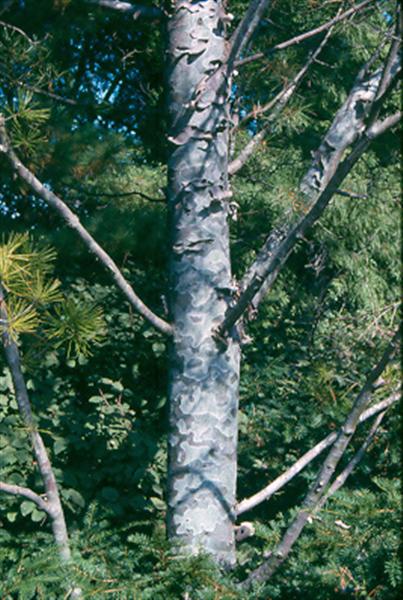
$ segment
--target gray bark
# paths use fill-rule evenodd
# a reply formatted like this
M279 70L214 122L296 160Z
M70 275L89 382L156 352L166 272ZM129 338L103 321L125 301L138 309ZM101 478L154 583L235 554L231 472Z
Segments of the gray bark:
M381 68L368 76L366 68L358 76L356 82L346 100L337 113L318 150L314 154L312 163L300 185L299 197L286 215L283 223L271 232L255 260L241 282L242 291L235 305L229 309L224 320L217 330L220 336L225 336L227 329L233 326L250 305L255 312L265 294L269 291L297 242L320 217L345 178L367 149L373 139L397 123L400 117L400 112L381 121L366 123L366 118L371 115L371 111L378 99L378 90L385 70ZM388 79L388 89L392 86L400 69L400 57L398 53L394 58ZM344 159L347 148L351 148L350 154Z
M232 285L229 248L228 199L231 194L228 188L227 166L229 110L228 101L230 82L223 65L226 51L225 28L226 17L222 2L213 0L195 3L178 0L168 26L168 109L170 121L170 155L168 163L168 198L170 217L171 247L170 276L170 310L174 333L171 347L169 394L170 408L168 518L169 537L178 542L183 551L195 553L200 550L210 553L218 561L228 566L235 563L234 516L236 476L237 422L239 367L239 345L234 331L230 331L228 344L220 347L211 334L223 318L231 300Z

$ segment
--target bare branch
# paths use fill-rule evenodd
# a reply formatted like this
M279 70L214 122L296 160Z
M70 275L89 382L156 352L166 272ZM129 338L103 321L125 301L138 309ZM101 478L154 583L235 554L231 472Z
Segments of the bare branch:
M330 497L336 493L344 484L349 476L362 459L364 456L366 451L373 441L377 431L387 411L384 411L379 413L372 426L366 438L360 448L342 471L334 480L326 492L320 499L315 508L315 512L319 511Z
M229 309L223 322L217 330L218 338L224 337L250 304L255 312L262 299L274 282L297 242L320 217L342 182L359 159L369 147L371 141L397 123L397 115L376 124L368 130L365 120L375 100L383 70L379 69L373 74L362 80L360 73L347 99L336 115L318 150L308 171L302 180L300 187L300 195L294 199L292 208L288 211L287 220L270 234L254 262L244 277L240 286L242 291L236 303ZM349 155L342 161L345 150L353 144L352 149ZM396 73L400 64L400 60L397 56L393 68Z
M370 4L374 2L374 0L365 0L365 1L355 6L340 14L316 28L273 46L268 52L260 52L236 61L235 66L238 67L244 65L272 54L277 51L282 50L293 45L298 44L326 30L349 17L353 14L363 9Z
M0 332L7 364L10 370L19 413L29 432L32 445L39 472L43 482L47 499L47 513L51 517L51 521L54 539L59 551L60 558L67 563L71 557L67 529L55 475L43 440L36 426L22 369L18 346L9 334L8 315L3 286L0 281L0 317L2 325Z
M303 455L288 469L264 488L250 497L243 500L237 504L235 511L238 516L252 509L268 499L282 488L297 475L327 448L332 445L339 435L339 431L331 433ZM359 424L380 413L384 413L385 410L401 398L401 392L395 392L384 400L374 405L363 412L359 419Z
M20 496L24 497L29 500L33 502L37 505L39 509L49 514L49 506L45 499L29 488L24 487L3 482L0 481L0 492L4 492L11 495Z
M316 507L326 488L357 427L359 420L370 400L374 384L389 363L395 356L400 339L400 332L397 332L388 346L377 365L370 372L363 387L358 395L350 412L323 464L315 481L311 487L303 503L302 508L285 533L281 541L266 561L259 567L251 573L242 585L243 588L248 588L252 583L257 582L267 581L285 560L299 537L312 512Z
M264 13L269 6L270 0L251 0L248 8L244 16L231 37L230 42L230 48L227 63L228 70L232 70L235 62L249 42L261 20Z
M384 133L398 124L402 117L402 113L403 112L399 111L385 118L386 119L376 121L368 131L367 135L371 139L373 139Z
M137 196L141 198L150 202L157 203L162 203L166 204L166 198L163 197L151 196L142 192L135 190L128 192L103 192L91 193L84 190L83 189L82 193L87 196L92 197L108 197L112 198L133 196Z
M359 194L345 190L338 189L335 193L337 195L348 197L355 199L368 199L368 195L366 194Z
M137 295L129 283L125 278L114 261L95 240L80 222L78 218L65 203L62 199L44 186L22 163L16 155L9 144L5 129L4 118L0 118L0 151L5 153L9 160L13 168L26 183L42 198L57 211L70 228L76 231L80 238L86 245L91 252L99 259L102 264L110 273L116 284L139 314L140 314L157 329L165 334L172 335L172 326L152 312L142 301Z
M133 4L129 2L123 2L116 0L87 0L89 3L97 5L104 8L108 8L125 14L132 15L134 19L143 18L158 20L164 18L165 15L162 9L156 6L146 6L138 4Z
M378 91L377 99L381 98L390 86L392 76L393 66L396 61L399 51L401 42L402 22L402 12L399 2L396 6L396 16L395 37L392 42L381 80Z
M273 112L269 117L269 121L249 142L235 159L229 164L228 171L229 175L233 175L239 171L260 145L264 138L272 131L273 123L288 103L296 91L301 81L311 65L320 53L327 42L333 29L331 27L318 47L298 73L271 102L256 112L259 114L265 113L274 108Z

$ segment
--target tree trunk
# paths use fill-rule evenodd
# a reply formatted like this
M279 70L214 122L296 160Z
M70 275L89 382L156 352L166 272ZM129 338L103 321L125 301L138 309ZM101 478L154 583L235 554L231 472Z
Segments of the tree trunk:
M231 301L233 290L230 261L228 215L228 132L229 110L228 99L230 84L225 72L225 16L221 1L209 0L191 4L183 0L176 0L168 26L168 111L170 122L170 154L168 164L168 192L170 219L170 309L174 332L171 348L169 385L170 417L168 489L168 530L170 539L176 540L185 552L195 553L200 550L209 553L220 563L229 566L235 563L234 515L236 476L237 420L240 351L236 333L232 332L222 345L214 339L213 332L222 320Z

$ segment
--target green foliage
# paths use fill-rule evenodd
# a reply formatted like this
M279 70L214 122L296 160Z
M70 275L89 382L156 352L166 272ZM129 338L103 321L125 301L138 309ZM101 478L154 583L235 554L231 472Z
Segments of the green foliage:
M105 333L103 315L100 307L69 297L63 298L59 280L49 278L49 272L56 257L55 251L47 247L36 248L31 242L26 234L11 234L0 246L0 279L7 293L6 303L7 311L7 331L15 340L19 334L44 333L47 339L54 342L56 347L67 346L67 357L80 355L84 357L90 353L90 346L101 339Z
M50 339L57 338L56 347L67 343L67 356L76 355L87 356L90 352L90 345L96 341L99 341L104 333L103 327L104 323L102 310L98 306L80 303L72 299L68 299L61 305L56 307L53 314L49 316L47 327L47 334Z
M38 424L50 452L65 509L75 557L74 580L83 590L84 598L149 599L233 599L373 598L391 600L401 597L401 566L398 560L399 497L396 481L401 464L396 409L389 411L377 440L351 478L302 535L292 556L268 585L242 594L235 584L277 544L316 473L320 458L275 496L244 517L255 523L256 536L238 546L239 566L233 574L222 575L205 557L179 559L164 541L166 457L166 347L164 339L135 315L98 265L42 203L14 180L6 163L1 162L0 227L6 231L32 231L40 245L19 234L5 237L0 246L0 275L5 286L11 324L23 354L26 377ZM161 296L166 286L166 211L164 203L165 167L160 164L165 155L162 38L154 24L103 12L82 2L28 1L1 17L24 29L30 37L0 26L0 101L14 145L38 176L64 197L153 309L163 315ZM322 219L296 249L256 319L246 325L254 343L244 349L241 394L238 495L240 499L260 490L339 424L399 319L399 189L398 138L392 132L377 142L342 186L359 197L336 196ZM298 181L363 62L370 57L387 25L382 11L392 12L393 2L386 1L370 17L365 13L338 27L261 148L231 182L239 216L231 225L231 249L236 277L240 278L270 231L296 203ZM56 561L48 520L29 503L5 495L1 497L0 560L0 591L5 599L64 598L68 576ZM236 81L240 118L266 104L294 77L323 38L316 37L241 68ZM8 370L0 371L0 480L41 489L26 433L19 418ZM272 2L268 21L263 18L252 51L269 51L275 44L318 25L335 15L340 3L303 0ZM271 117L263 114L236 131L234 156ZM373 398L381 401L395 387L400 373L394 364L385 373L386 384ZM344 460L349 460L365 436L367 425L358 432ZM231 1L235 27L247 2Z

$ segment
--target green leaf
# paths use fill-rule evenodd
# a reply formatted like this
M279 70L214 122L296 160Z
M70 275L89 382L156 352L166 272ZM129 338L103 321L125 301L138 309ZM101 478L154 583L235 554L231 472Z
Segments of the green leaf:
M39 522L46 518L46 513L43 511L38 510L36 507L35 507L33 511L31 513L31 520L35 522Z
M66 449L68 445L66 441L62 438L58 438L54 443L53 448L54 453L57 455L61 453Z
M151 497L150 500L153 505L157 510L161 511L165 511L166 509L166 504L164 501L157 497Z
M63 490L63 496L67 498L73 502L75 504L81 508L84 508L85 504L85 501L83 497L77 490L73 489L66 489L68 490Z
M26 500L25 500L21 503L20 507L20 511L23 516L26 516L32 513L35 508L35 504L33 502Z

